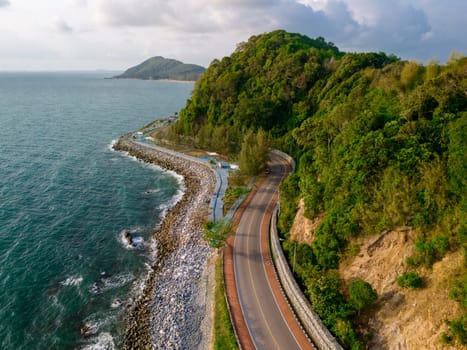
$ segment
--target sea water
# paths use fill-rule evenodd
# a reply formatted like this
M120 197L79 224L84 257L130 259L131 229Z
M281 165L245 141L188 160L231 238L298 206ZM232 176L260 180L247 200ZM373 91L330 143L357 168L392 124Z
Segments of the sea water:
M191 83L104 79L109 73L0 73L0 349L72 349L81 348L110 349L118 347L125 306L140 292L151 258L151 233L167 207L179 193L181 179L157 167L145 164L111 149L111 142L123 134L135 130L153 120L167 116L182 108L193 87ZM129 230L137 243L135 247L128 245L122 236Z

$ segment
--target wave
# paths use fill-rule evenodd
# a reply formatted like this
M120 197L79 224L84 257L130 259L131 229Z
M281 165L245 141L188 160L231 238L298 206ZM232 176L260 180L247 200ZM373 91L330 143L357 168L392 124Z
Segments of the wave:
M85 350L113 350L116 348L115 345L114 340L111 334L106 332L103 332L98 335L95 339L95 343L87 345L81 349Z
M114 299L113 299L110 306L112 307L110 308L116 309L114 308L119 308L123 303L121 299L117 298L116 298Z
M145 247L145 243L144 238L140 236L136 236L137 233L140 232L140 229L135 229L131 230L127 229L124 229L120 232L119 237L120 241L126 250L143 250Z
M82 283L83 279L84 278L80 275L78 276L71 276L65 279L64 281L60 282L61 285L66 286L78 286Z
M149 247L149 261L152 263L156 261L157 257L157 246L158 248L157 242L155 239L151 238L148 243ZM148 270L151 270L152 268L150 264L144 263L147 265L145 265Z
M144 194L147 195L155 194L160 192L162 190L160 189L151 189L144 191Z
M164 219L170 209L178 203L183 197L186 191L185 182L183 176L171 170L165 169L155 164L143 161L132 155L126 151L117 151L112 148L118 140L113 140L108 147L113 151L122 154L126 157L143 165L149 168L158 172L164 172L175 178L177 182L178 188L177 192L165 203L161 204L158 209L162 211L160 215L161 222ZM126 249L135 249L126 238L122 236L122 241ZM147 194L157 193L162 189L154 189L143 192Z
M101 294L113 289L119 288L124 286L130 283L135 280L135 276L130 273L124 273L122 274L116 275L108 277L102 277L99 281L95 282L91 285L89 289L92 294Z
M184 180L183 176L179 174L174 171L163 168L159 165L141 160L138 158L130 154L129 152L125 151L116 150L112 147L119 141L117 139L113 139L108 146L108 149L114 152L116 152L125 156L125 157L137 162L143 164L149 168L155 170L159 172L164 172L169 174L178 180L177 181L177 182L180 187L184 187Z
M142 160L130 154L129 152L125 151L116 150L115 151L114 146L118 140L112 140L110 144L108 145L108 149L112 151L122 155L126 158L139 163L144 166L150 169L155 170L159 172L166 172L166 170L159 166L155 164L148 162Z
M183 187L182 189L178 189L176 193L166 202L159 205L158 209L162 210L161 211L160 217L161 221L164 219L170 209L174 207L183 197L185 193L185 188Z
M113 151L114 151L114 145L117 143L118 139L113 139L107 147L108 150Z

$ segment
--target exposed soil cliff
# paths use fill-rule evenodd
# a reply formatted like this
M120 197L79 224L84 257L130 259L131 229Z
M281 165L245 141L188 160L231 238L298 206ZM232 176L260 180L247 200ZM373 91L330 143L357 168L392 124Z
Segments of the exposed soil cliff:
M312 243L315 231L323 218L324 214L321 214L316 218L312 220L305 218L304 213L305 209L303 200L300 200L297 214L295 217L293 225L290 232L291 238L298 241L298 242L310 244Z
M368 281L378 293L378 300L375 306L365 314L361 315L362 331L372 335L372 339L369 345L371 349L455 349L458 348L441 344L439 340L442 333L447 330L445 320L456 318L462 314L462 310L459 304L449 299L449 282L460 272L463 262L463 256L461 252L447 254L444 259L434 264L433 269L419 269L420 276L424 279L424 288L412 290L400 288L395 279L407 270L404 260L413 253L413 242L417 234L411 227L402 227L394 231L389 231L379 235L362 239L358 244L360 251L358 255L347 259L340 264L339 273L346 283L358 278ZM301 204L291 232L293 238L305 243L310 243L313 239L313 233L319 223L319 219L313 221L303 217L303 206Z

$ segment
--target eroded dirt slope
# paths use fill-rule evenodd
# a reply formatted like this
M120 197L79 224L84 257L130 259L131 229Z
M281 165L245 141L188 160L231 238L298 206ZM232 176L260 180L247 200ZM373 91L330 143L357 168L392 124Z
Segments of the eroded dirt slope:
M439 341L441 334L448 329L444 320L456 318L461 315L462 310L459 304L449 299L449 283L460 270L463 262L463 256L461 252L448 254L442 261L435 263L432 269L418 269L420 276L424 279L425 287L418 290L411 290L400 288L395 279L407 270L404 260L413 253L413 242L417 234L411 227L402 227L394 231L390 231L371 237L363 239L359 242L360 251L358 255L342 262L339 271L346 283L358 278L362 279L370 283L377 292L379 297L376 306L364 317L366 325L364 331L371 333L374 337L369 345L371 349L459 349L459 347L443 345ZM313 239L313 233L320 221L303 218L303 209L302 204L291 232L293 237L302 242L310 243Z

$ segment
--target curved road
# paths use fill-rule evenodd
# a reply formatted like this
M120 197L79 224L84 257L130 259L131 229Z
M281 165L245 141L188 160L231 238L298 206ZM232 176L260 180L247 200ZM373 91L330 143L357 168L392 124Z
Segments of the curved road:
M268 236L270 213L277 199L277 191L279 183L287 173L287 169L282 158L272 154L271 159L271 173L258 188L242 215L235 236L233 247L233 265L237 295L244 321L250 337L248 341L240 341L244 348L271 349L313 349L314 347L303 332L288 306L286 301L280 290L279 283L276 278L269 250Z

